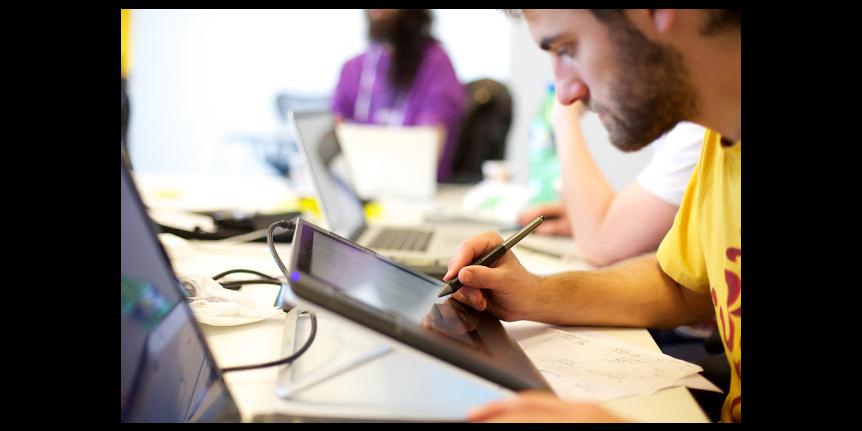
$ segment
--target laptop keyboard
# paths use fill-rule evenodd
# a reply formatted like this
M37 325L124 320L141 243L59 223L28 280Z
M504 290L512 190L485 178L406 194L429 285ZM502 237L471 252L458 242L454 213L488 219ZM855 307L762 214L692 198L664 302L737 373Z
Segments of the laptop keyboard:
M373 249L396 250L423 251L428 249L433 232L406 228L383 228L370 243L369 247Z

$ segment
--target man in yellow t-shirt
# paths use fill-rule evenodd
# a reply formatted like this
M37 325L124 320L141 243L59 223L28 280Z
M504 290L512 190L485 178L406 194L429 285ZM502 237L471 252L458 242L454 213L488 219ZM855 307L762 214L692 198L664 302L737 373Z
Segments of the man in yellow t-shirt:
M452 297L477 309L489 311L504 320L532 320L562 325L615 326L670 328L717 319L732 375L730 389L721 414L722 421L741 421L741 232L740 228L741 118L741 13L737 10L529 10L508 12L526 19L532 37L551 57L559 102L566 106L580 101L597 113L608 130L611 144L624 151L637 151L686 120L711 128L706 134L701 154L673 226L656 251L602 269L537 276L526 271L512 252L507 252L490 268L468 264L501 243L503 238L492 231L467 240L457 249L444 279L458 277L464 286ZM566 402L544 392L525 392L514 398L486 405L471 412L471 421L625 421L598 405Z
M741 421L741 415L741 240L740 207L741 167L741 143L722 143L721 136L714 132L707 131L699 162L694 171L673 226L658 248L657 258L662 271L685 288L710 295L715 311L715 316L731 371L730 391L722 410L721 421Z

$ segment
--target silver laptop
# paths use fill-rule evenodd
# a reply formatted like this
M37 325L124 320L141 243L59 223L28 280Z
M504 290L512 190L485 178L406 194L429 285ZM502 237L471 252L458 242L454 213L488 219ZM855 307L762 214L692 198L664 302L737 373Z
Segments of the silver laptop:
M339 235L372 249L405 265L427 274L439 277L446 273L448 262L459 243L487 229L474 225L453 224L413 226L400 226L368 225L361 201L351 185L350 175L344 164L340 164L341 148L335 133L332 113L323 111L307 112L290 112L290 119L307 165L309 175L325 223L328 229Z

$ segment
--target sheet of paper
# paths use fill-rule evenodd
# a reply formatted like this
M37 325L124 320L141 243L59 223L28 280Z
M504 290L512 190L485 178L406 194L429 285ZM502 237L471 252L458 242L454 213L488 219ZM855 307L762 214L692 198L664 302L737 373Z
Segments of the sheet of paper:
M675 386L683 386L694 389L698 389L715 392L722 393L724 392L715 385L700 374L697 374L689 376L683 378L668 387Z
M582 401L603 401L635 395L646 395L677 384L680 380L702 371L701 367L657 352L653 352L635 345L607 337L594 336L587 333L571 333L556 329L551 329L541 334L523 341L522 347L559 396L564 399Z
M690 388L723 393L723 391L700 374L691 374L675 382L670 382L666 387L684 386ZM605 339L611 342L619 343L623 342L618 338L603 332L595 331L580 331L583 335ZM639 346L631 345L637 347Z

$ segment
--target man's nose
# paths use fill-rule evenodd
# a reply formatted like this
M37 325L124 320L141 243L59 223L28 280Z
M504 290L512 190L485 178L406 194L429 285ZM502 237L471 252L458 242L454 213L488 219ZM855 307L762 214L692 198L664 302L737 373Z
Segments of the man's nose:
M557 93L557 97L560 103L564 105L570 105L580 100L588 99L589 91L586 85L582 81L575 79L564 82L558 80L556 83Z

